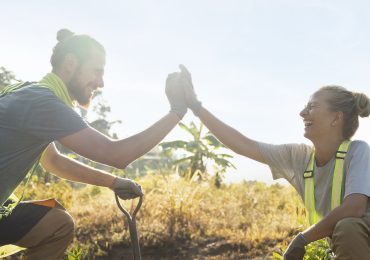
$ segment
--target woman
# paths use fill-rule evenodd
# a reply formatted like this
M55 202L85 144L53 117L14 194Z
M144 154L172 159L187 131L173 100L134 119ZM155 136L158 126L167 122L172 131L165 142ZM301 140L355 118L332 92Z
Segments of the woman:
M339 86L330 86L322 87L312 95L308 103L300 113L304 123L304 136L312 142L313 146L302 144L293 144L273 145L260 142L250 139L218 119L203 106L196 96L193 88L190 74L184 66L180 65L181 71L177 76L180 82L177 87L180 91L184 91L187 105L200 119L218 139L235 152L255 160L269 165L274 179L285 178L292 184L305 202L312 226L297 235L290 244L284 255L284 259L303 259L305 251L304 247L311 242L327 237L331 237L331 246L338 259L370 259L370 203L368 199L370 195L370 147L365 141L349 141L356 131L359 125L358 117L367 117L370 113L370 100L365 94L351 92Z

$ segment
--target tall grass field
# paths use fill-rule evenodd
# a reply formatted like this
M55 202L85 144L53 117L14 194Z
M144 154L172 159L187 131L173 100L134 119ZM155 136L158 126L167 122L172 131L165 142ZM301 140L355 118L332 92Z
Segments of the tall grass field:
M189 181L172 174L164 175L153 173L137 180L145 191L144 201L137 217L137 222L143 259L281 259L282 252L295 234L306 227L304 206L296 193L291 187L276 184L271 186L257 182L245 182L236 184L222 185L218 189L212 182L199 182ZM26 191L25 199L43 199L53 197L61 202L75 219L75 238L66 255L66 259L131 259L131 248L129 231L125 217L119 210L115 201L113 192L105 188L81 185L73 188L70 183L60 180L52 184L40 182L35 175ZM326 248L325 242L320 242L308 249L306 259L320 259ZM137 200L122 202L127 209L132 210L136 206ZM21 253L12 259L21 257Z

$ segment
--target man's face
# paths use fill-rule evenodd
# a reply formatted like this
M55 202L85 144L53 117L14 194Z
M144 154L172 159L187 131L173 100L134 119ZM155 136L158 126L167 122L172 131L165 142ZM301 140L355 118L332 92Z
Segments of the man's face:
M67 85L70 94L72 99L77 101L80 105L84 107L88 107L95 91L99 88L104 88L104 83L103 79L105 63L105 55L98 51L92 51L91 57L87 60L80 64L76 69Z

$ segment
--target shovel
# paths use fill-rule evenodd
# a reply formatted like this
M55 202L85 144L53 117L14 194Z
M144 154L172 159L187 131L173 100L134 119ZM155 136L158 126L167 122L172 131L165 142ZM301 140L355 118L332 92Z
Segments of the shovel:
M118 197L116 193L115 196L117 205L126 217L129 225L129 229L131 240L132 248L133 252L134 260L141 260L141 254L136 225L136 215L140 208L142 204L143 198L143 196L140 196L139 200L132 214L132 215L121 205Z

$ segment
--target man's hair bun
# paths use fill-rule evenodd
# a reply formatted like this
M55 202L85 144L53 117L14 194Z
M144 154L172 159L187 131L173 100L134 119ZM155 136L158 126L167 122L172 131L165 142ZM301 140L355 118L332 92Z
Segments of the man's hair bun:
M76 34L69 30L64 28L65 29L60 29L57 33L57 37L58 43L54 46L52 55L50 61L54 70L62 63L64 59L67 54L73 54L78 60L81 63L85 62L87 59L91 58L92 50L97 50L101 52L101 53L105 55L105 51L103 46L98 42L94 39L87 35Z
M70 37L74 35L74 33L68 29L62 29L57 32L57 38L58 42L61 42Z

